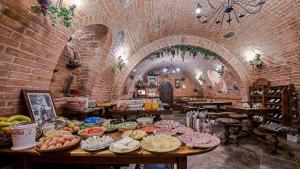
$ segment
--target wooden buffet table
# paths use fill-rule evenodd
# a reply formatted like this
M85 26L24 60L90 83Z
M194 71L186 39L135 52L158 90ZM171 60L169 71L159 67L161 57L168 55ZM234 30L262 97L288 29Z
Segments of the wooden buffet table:
M208 152L214 150L217 146L211 148L205 149L192 149L186 146L182 145L178 150L172 152L166 153L152 153L147 151L142 148L135 151L129 153L119 154L114 153L107 149L102 151L91 152L87 152L83 150L78 146L66 151L53 153L41 154L36 152L34 148L29 149L20 151L11 151L10 148L0 148L0 156L15 156L19 157L21 166L19 168L26 169L31 168L32 164L45 164L49 163L62 164L113 164L111 165L120 164L134 164L157 163L172 163L177 164L177 169L187 169L187 156L200 154ZM110 134L115 140L120 139L120 132L115 132Z

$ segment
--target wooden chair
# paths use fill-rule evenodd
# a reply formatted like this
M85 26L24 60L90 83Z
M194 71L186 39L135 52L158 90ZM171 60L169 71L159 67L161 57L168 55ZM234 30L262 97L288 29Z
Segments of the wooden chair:
M223 141L222 139L222 143L224 144L228 144L234 142L237 146L238 144L238 136L233 138L229 137L231 136L230 129L231 128L238 128L238 132L240 131L242 126L241 125L241 121L237 120L238 119L228 118L217 118L216 120L219 124L223 126L225 130L224 135L225 137Z

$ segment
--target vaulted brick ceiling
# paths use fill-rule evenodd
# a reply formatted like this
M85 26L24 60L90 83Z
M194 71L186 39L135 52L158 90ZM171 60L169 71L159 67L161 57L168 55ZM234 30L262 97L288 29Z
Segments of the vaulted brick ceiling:
M235 59L225 58L233 66L237 72L240 69L246 69L248 73L251 68L246 60L247 54L252 50L261 53L266 64L280 65L284 65L289 61L290 57L287 53L296 51L300 47L299 30L299 0L289 0L285 1L275 0L267 0L261 12L255 15L247 15L240 24L234 22L231 26L225 25L221 28L216 26L210 27L200 24L195 17L195 8L198 3L202 4L205 10L210 10L205 0L184 0L184 4L182 0L133 0L130 4L125 4L122 0L104 1L89 0L83 2L79 8L78 14L79 22L74 26L77 27L84 23L88 23L95 17L97 21L101 21L111 29L113 33L113 45L109 57L116 58L121 47L128 49L128 61L127 70L121 77L127 76L132 68L149 53L134 57L141 49L146 50L146 46L167 37L178 36L189 36L200 37L211 41L219 45L229 51ZM124 30L125 38L123 42L118 42L117 32ZM229 31L235 32L235 36L229 39L224 39L223 35ZM242 66L237 67L233 65L238 63ZM247 76L247 74L242 74L242 76Z

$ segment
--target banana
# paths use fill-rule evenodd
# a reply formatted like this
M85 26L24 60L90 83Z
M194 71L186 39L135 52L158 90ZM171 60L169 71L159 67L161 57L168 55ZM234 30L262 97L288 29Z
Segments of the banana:
M10 127L2 127L1 129L0 127L0 131L3 131L6 135L7 136L11 135L11 131Z
M9 122L16 121L16 120L24 122L31 122L31 119L28 117L24 115L12 115L14 116L10 116L7 120Z
M13 123L2 121L0 123L0 127L7 127L11 125Z
M7 132L5 131L10 131L11 130L9 126L8 127L4 127L0 128L0 131Z
M9 119L6 117L0 117L0 121L7 121Z

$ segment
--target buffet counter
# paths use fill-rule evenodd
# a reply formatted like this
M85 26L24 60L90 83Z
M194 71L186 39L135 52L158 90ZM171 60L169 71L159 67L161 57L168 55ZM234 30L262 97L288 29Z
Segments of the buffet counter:
M37 152L34 148L29 149L20 151L13 151L9 148L4 148L0 149L1 156L18 156L20 160L19 164L21 165L20 168L25 169L31 168L32 164L41 163L57 163L86 164L126 164L131 163L135 164L154 163L173 163L177 164L178 169L187 169L187 156L200 154L208 152L214 150L217 146L209 148L203 149L199 149L197 148L193 149L181 144L181 147L175 151L166 153L152 153L142 148L132 152L119 154L118 153L114 153L107 149L102 151L88 152L83 150L78 146L72 149L66 151L49 153L41 153ZM121 132L114 132L108 135L117 140L121 138Z

